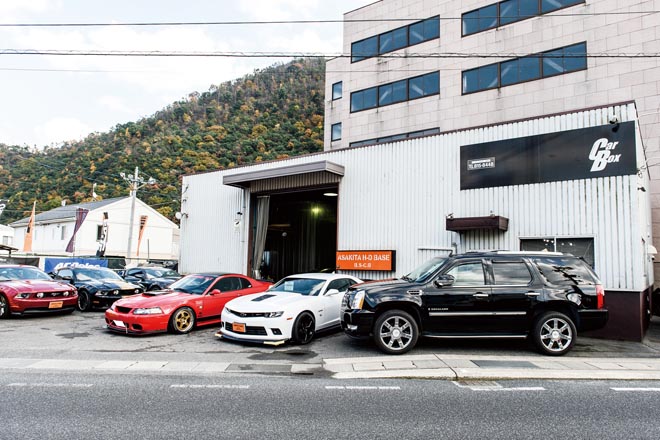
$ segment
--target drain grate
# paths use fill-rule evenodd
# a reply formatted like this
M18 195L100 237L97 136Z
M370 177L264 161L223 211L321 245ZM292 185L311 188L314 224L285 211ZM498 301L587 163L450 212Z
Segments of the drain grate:
M529 361L510 361L488 360L472 360L473 363L482 368L540 368Z

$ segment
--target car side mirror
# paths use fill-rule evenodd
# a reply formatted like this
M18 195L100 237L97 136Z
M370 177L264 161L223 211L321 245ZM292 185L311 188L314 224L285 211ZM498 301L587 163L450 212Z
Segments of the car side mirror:
M222 294L222 292L218 289L214 289L208 294L211 296L216 296Z
M434 281L434 285L439 288L450 286L454 283L454 277L451 275L441 275L435 280Z
M59 276L60 279L63 280L70 282L74 281L72 280L74 279L70 276Z
M333 296L339 294L339 290L337 289L329 289L329 290L325 292L325 296Z

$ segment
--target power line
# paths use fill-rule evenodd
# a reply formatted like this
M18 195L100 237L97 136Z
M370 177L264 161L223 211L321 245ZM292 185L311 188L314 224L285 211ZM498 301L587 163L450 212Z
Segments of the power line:
M205 21L173 22L126 22L122 23L104 22L78 23L0 23L0 27L147 27L170 26L231 26L260 25L323 24L362 23L411 22L426 20L427 16L422 18L390 18L368 19L344 19L312 20L284 20L250 21L246 20L234 21ZM660 12L655 10L647 11L621 11L599 12L565 13L518 16L522 19L534 17L566 17L635 15L654 14ZM469 17L444 17L440 16L439 20L446 21L473 19ZM495 17L481 16L476 19L497 18Z
M131 51L109 50L84 50L70 49L66 50L14 49L0 49L0 55L35 55L58 56L91 56L154 57L211 57L234 58L351 58L352 54L334 54L291 52L235 52L213 51L208 52L156 51ZM526 53L486 53L431 52L427 53L393 53L377 55L377 58L386 59L441 59L488 58L549 57L541 53L530 54ZM624 53L602 52L600 53L577 53L560 56L564 58L660 58L660 53Z

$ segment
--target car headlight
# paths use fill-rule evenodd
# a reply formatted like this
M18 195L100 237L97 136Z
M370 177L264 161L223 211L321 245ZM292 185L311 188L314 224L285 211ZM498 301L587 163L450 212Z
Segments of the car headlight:
M21 293L15 296L20 299L25 299L29 297L29 293Z
M269 318L281 317L282 316L284 312L282 311L277 311L279 312L274 312L266 313L264 316L264 317Z
M365 291L358 291L355 295L350 303L350 308L353 309L362 309L363 304L365 295Z
M42 298L44 297L44 293L40 292L36 294L37 299L38 298Z
M161 308L159 307L154 307L150 308L138 308L133 311L134 314L139 315L150 315L161 314L163 313Z
M116 311L116 303L113 303L110 307L109 309L113 311Z
M134 292L136 294L138 294L142 291L139 289L135 289Z

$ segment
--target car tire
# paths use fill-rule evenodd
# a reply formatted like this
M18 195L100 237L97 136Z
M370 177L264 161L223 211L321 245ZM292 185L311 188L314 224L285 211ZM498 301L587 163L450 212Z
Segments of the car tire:
M91 310L92 308L92 303L91 298L88 292L83 290L78 292L78 296L77 307L79 311L83 312L87 312Z
M315 332L315 321L313 315L309 312L302 312L296 319L292 328L292 340L296 343L302 345L310 343L314 336Z
M9 306L7 298L2 294L0 294L0 319L5 319L9 318L10 314Z
M178 334L185 334L190 332L194 328L196 319L194 312L191 308L187 307L181 307L173 312L170 318L169 324L171 332Z
M400 310L390 310L381 314L377 319L374 325L373 332L374 341L380 350L388 354L402 354L408 352L416 345L419 335L419 328L415 319L407 312Z
M563 355L572 349L577 335L576 328L571 318L564 314L559 312L545 312L538 317L535 321L532 330L532 339L538 350L543 354L553 356L558 356Z

